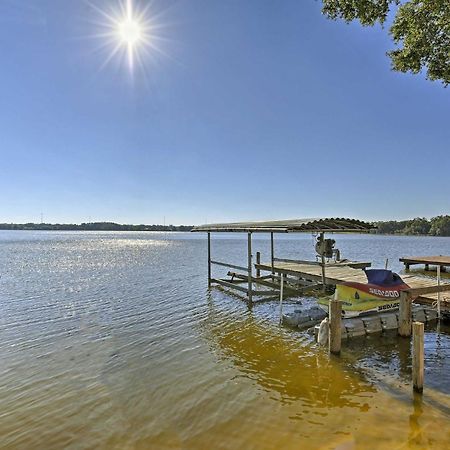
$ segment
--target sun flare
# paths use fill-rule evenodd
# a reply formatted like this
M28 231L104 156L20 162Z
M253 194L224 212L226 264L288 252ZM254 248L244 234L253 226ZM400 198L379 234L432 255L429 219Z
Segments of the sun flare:
M127 0L126 5L126 15L120 19L117 25L119 41L126 46L129 65L131 70L133 69L134 55L136 48L143 39L143 29L144 27L134 15L132 0Z
M161 37L157 35L157 30L161 28L162 24L157 22L157 16L149 14L151 2L145 3L133 2L133 0L118 0L113 7L113 2L107 3L108 9L102 9L94 4L89 3L101 16L98 26L104 31L94 35L102 39L103 43L99 49L107 48L111 49L102 67L106 66L114 58L119 62L126 62L130 72L133 72L136 64L142 68L153 57L155 52L164 54L157 44L161 41Z

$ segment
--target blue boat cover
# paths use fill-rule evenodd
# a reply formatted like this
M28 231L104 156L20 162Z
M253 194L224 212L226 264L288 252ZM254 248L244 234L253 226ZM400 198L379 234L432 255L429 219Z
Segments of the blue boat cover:
M397 286L405 283L404 282L399 275L395 273L390 270L382 269L366 269L365 272L369 283L387 287Z

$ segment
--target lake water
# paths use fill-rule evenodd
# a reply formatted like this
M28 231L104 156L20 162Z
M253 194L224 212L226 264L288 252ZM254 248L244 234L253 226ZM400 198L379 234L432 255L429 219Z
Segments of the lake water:
M423 398L412 396L409 340L390 336L354 339L344 344L341 358L329 358L325 349L318 348L309 333L279 328L277 302L257 304L250 311L242 300L219 289L207 290L206 237L190 233L62 232L0 231L0 448L29 449L89 448L128 449L341 449L448 448L450 440L450 335L448 326L427 328L425 347L425 390ZM402 270L397 258L412 254L450 254L450 238L334 235L343 257L374 262L374 267L383 267L387 257L392 269ZM213 258L242 265L246 256L246 241L240 236L213 236ZM301 259L313 257L313 238L309 235L276 237L276 256ZM255 235L254 251L261 251L263 261L270 255L269 239Z

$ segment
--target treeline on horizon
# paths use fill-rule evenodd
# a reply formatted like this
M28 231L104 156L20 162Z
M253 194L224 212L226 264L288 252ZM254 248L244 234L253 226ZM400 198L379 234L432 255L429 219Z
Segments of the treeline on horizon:
M61 231L169 231L189 231L194 227L190 225L147 225L143 224L137 225L123 224L119 224L112 222L92 222L94 223L70 224L27 223L23 224L5 223L0 223L0 230L50 230ZM424 235L437 236L450 236L450 215L441 215L430 219L422 218L416 218L408 220L398 221L379 221L374 223L379 227L374 231L378 234Z
M148 225L142 224L138 225L124 224L119 224L112 222L94 222L92 223L70 224L59 224L37 223L14 224L2 223L0 225L0 230L38 230L61 231L190 231L194 226L182 225Z
M417 217L413 219L401 221L384 221L376 222L377 228L376 232L379 234L391 234L414 235L446 236L450 236L450 215L442 215L429 219Z

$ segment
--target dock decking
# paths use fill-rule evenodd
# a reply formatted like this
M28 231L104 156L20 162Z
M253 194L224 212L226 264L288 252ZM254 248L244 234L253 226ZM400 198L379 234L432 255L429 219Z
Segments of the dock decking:
M320 265L316 265L303 263L280 261L275 261L273 267L271 262L258 264L255 265L256 269L271 272L272 270L276 273L294 276L305 280L322 282L322 269ZM334 285L344 282L350 282L367 283L367 279L365 273L360 269L338 264L328 264L326 268L325 276L326 280L326 284ZM401 277L412 289L435 286L437 281L433 278L429 278L413 275L406 274ZM417 303L430 305L437 300L437 293L431 294L423 294L414 301ZM443 292L441 295L441 309L450 311L450 292Z
M425 265L425 270L428 270L430 265L439 266L443 269L446 267L450 267L450 256L435 255L433 256L413 256L403 257L398 260L404 263L406 271L413 265L417 265L421 264Z

